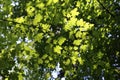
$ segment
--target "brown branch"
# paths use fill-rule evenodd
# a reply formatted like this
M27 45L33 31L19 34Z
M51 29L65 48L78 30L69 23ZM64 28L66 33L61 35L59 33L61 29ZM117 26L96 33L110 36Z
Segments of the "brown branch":
M98 0L97 1L103 8L104 9L105 9L107 13L108 13L113 17L115 17L114 14L111 13L102 3Z
M29 26L33 26L25 23L21 23L11 20L4 19L0 19L0 22L9 22L22 25Z

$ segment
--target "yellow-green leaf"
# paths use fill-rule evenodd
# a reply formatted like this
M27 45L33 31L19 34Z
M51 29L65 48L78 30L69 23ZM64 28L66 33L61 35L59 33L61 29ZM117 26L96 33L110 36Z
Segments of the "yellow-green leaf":
M33 11L35 11L35 8L34 7L29 5L26 10L29 15L32 16L33 16Z
M23 80L23 78L22 73L19 73L18 78L18 80Z
M58 40L58 44L61 45L65 42L66 38L62 37L61 36Z
M88 46L89 45L81 45L80 48L82 51L86 51Z
M71 59L68 59L65 61L64 62L65 65L69 65L71 61L69 60Z
M81 31L77 31L76 35L75 33L76 38L81 38L82 34L82 32Z
M56 3L60 0L53 0L53 3Z
M84 61L80 56L78 59L78 60L81 65L83 65Z
M79 46L81 44L82 40L78 39L79 40L74 40L73 44Z
M37 14L34 19L33 21L33 25L38 25L36 24L42 20L42 18L41 14Z
M79 15L79 11L78 13L77 8L75 8L70 12L72 16L76 16Z
M45 54L42 56L42 59L46 59L48 56L49 55Z
M38 33L35 37L35 41L36 41L40 42L43 37L43 33Z
M39 3L35 6L41 9L44 8L45 4L44 6L44 3Z
M23 17L18 17L20 18L16 18L15 21L15 22L22 23L25 21Z
M78 50L78 47L74 46L74 50Z
M99 60L100 59L102 58L104 54L102 52L98 52L97 57L98 55Z
M94 64L93 67L93 69L97 69L97 64Z
M83 19L81 19L77 21L77 26L84 26L85 22L84 23Z
M54 48L54 52L58 53L59 55L61 52L62 47L61 46L57 46L55 47Z
M72 56L71 59L73 64L75 64L77 59L75 56Z
M49 31L50 25L46 24L41 24L41 26L43 30L43 32L45 32Z
M42 59L38 59L38 64L43 64L43 60Z

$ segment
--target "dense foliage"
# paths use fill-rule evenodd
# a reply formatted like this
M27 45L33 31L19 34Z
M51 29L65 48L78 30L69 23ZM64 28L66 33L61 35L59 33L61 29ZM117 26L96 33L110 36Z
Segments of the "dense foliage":
M58 61L62 70L61 74L59 74L58 79L64 77L68 80L83 80L87 79L94 80L102 80L103 78L106 80L116 80L120 79L120 4L119 0L0 0L0 76L7 80L46 80L51 77L51 73L55 68Z

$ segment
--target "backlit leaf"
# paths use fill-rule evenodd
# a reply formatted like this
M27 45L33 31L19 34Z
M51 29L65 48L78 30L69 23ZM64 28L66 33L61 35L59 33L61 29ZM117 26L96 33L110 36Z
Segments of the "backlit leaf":
M78 13L77 8L74 8L71 12L72 17L73 16L75 16L79 15L79 11Z
M23 17L18 17L20 18L16 18L15 21L15 22L22 23L25 21Z
M33 16L33 11L35 11L35 8L32 6L28 6L26 10L29 15L32 16Z
M62 47L61 46L57 46L55 47L54 48L54 52L55 52L59 54L61 54L61 51Z
M77 31L76 35L75 33L76 38L81 38L82 34L82 32L81 31Z
M22 74L20 73L19 72L18 79L18 80L22 80L23 78Z
M77 21L77 26L84 26L85 22L84 23L83 19L81 19Z
M86 51L88 46L86 45L81 45L80 48L82 51Z
M56 3L60 0L53 0L53 3Z
M35 41L36 41L40 42L43 37L43 33L38 33L35 37Z
M81 65L83 65L84 61L80 56L78 59L78 60Z
M39 3L35 6L41 9L44 8L45 4L43 3Z
M49 56L46 54L42 56L42 59L45 59Z
M43 60L42 59L38 59L38 64L43 64Z
M74 40L73 44L79 46L81 44L82 40L78 39L79 40Z
M72 63L75 64L77 60L77 59L74 55L72 58L71 56Z
M34 25L38 25L36 24L42 20L42 18L41 14L37 14L34 19L33 22Z
M65 42L66 38L62 37L61 36L58 40L58 44L61 45Z

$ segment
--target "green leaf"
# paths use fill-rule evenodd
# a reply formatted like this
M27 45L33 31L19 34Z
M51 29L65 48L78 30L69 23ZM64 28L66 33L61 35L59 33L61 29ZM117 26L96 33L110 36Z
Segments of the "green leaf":
M79 11L78 13L77 8L75 8L70 12L73 17L78 16L79 15Z
M64 30L67 31L72 29L74 25L75 27L77 20L77 18L73 17L72 17L70 19L64 27Z
M38 33L35 37L35 41L41 42L41 40L43 37L43 33Z
M46 4L40 2L35 6L38 7L39 9L43 9L45 5Z
M46 59L48 56L49 55L45 54L42 56L42 59Z
M76 64L77 58L74 56L72 56L71 59L73 64Z
M18 80L23 80L23 78L22 73L19 73L18 78Z
M80 57L79 56L78 60L81 65L85 64L84 63L84 60Z
M23 17L18 17L20 18L16 18L15 21L15 22L22 23L25 21Z
M41 21L43 17L42 18L41 14L37 14L34 19L33 21L33 25L37 25L39 21L40 22Z
M93 67L93 69L97 69L97 64L94 64Z
M71 59L68 59L64 62L63 62L65 65L69 65L71 61L69 60Z
M42 59L38 59L38 64L43 64L43 60Z
M77 21L77 26L84 26L85 22L84 23L83 19L81 19Z
M28 6L26 10L29 15L29 16L33 16L33 11L34 13L35 9L32 5L31 7L28 3Z
M74 46L74 50L78 50L78 47Z
M81 38L82 34L82 32L81 31L77 31L76 35L75 33L76 38Z
M61 45L65 42L66 38L63 37L59 37L58 42L59 45Z
M100 60L102 58L104 54L101 52L100 51L97 55Z
M83 52L86 51L87 51L88 47L88 45L81 45L80 48Z
M78 57L79 52L77 51L73 51L72 54L73 56Z
M61 54L62 47L57 45L57 46L54 47L54 52L59 53L57 54Z
M53 0L53 3L56 3L60 0Z
M74 40L73 44L77 46L79 46L81 44L82 40L78 39L79 40Z
M43 32L46 32L51 31L49 30L50 26L51 25L45 24L41 24L41 26L43 30Z

